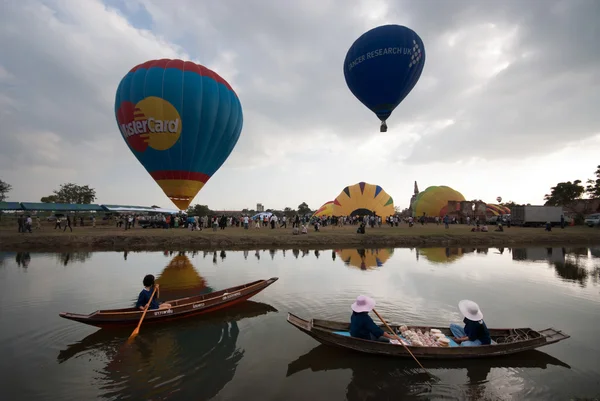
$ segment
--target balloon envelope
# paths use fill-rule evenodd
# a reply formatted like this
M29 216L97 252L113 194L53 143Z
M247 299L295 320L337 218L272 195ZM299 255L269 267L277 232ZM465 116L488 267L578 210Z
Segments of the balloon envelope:
M425 61L425 52L424 45L420 37L412 29L398 25L385 25L373 29L365 33L356 40L348 51L344 63L344 75L348 86L351 92L382 121L386 120L397 106L413 89L421 75Z
M459 192L447 186L432 186L419 193L411 206L413 214L413 217L420 217L424 214L427 216L436 217L434 216L442 217L447 213L452 211L447 211L448 201L465 201L464 196Z
M115 114L120 131L129 148L176 206L185 210L199 191L227 159L238 140L242 129L243 117L240 101L231 87L222 77L205 67L188 61L163 59L148 61L135 67L124 76L117 89L115 103Z
M313 217L326 217L333 216L334 205L334 201L329 201L322 205L313 215Z
M359 183L345 187L333 202L333 215L338 216L351 216L376 215L384 218L395 214L394 204L392 197L383 190L382 186L361 182Z

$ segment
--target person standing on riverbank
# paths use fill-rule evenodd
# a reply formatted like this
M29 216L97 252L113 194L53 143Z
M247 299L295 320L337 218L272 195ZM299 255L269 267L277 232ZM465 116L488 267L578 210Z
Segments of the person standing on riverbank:
M72 233L71 220L69 215L66 216L66 217L66 221L64 229L63 227L63 232L65 232L68 227Z

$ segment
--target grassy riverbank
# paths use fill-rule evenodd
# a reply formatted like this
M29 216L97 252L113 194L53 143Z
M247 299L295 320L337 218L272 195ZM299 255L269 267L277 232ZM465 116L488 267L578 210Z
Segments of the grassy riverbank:
M471 232L469 226L457 225L445 230L443 226L431 225L410 227L405 226L368 229L365 235L356 234L356 226L322 228L320 233L311 229L307 235L292 235L292 229L252 229L246 230L236 227L216 231L208 230L190 232L185 229L144 229L137 227L133 231L104 226L95 228L89 227L74 227L72 233L56 230L45 226L40 230L36 230L31 234L19 234L15 228L3 227L0 231L0 250L11 251L27 250L39 251L86 250L92 251L155 250L207 250L222 249L229 250L279 248L303 248L320 249L335 248L420 246L418 247L476 246L566 245L571 244L585 245L600 244L600 230L584 227L554 228L552 232L546 232L541 228L527 228L513 227L502 232Z

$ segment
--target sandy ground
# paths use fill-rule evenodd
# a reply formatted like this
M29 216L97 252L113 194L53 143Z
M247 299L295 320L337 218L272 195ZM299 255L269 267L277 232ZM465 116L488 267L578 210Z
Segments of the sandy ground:
M356 234L356 226L334 227L324 227L318 233L311 227L307 235L292 235L292 229L274 229L266 228L245 230L238 227L230 227L215 232L211 229L193 232L186 229L144 229L137 227L131 230L126 230L112 226L87 227L74 227L72 232L55 230L49 225L43 225L41 229L31 233L22 234L17 232L17 227L0 227L0 250L9 251L28 251L99 250L113 251L136 250L228 250L280 248L299 248L322 249L368 247L396 247L409 246L432 247L488 245L493 246L554 245L585 245L600 244L600 230L586 227L553 228L552 232L546 232L541 228L529 228L511 227L502 232L470 232L471 227L463 225L455 225L447 229L440 225L429 224L422 226L418 225L411 228L405 225L397 227L368 228L365 235Z

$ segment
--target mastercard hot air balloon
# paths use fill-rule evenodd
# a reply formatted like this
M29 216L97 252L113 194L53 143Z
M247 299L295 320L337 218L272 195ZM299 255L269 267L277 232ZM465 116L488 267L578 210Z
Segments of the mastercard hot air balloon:
M129 148L165 193L180 210L186 209L197 194L228 157L238 141L243 125L242 107L236 94L228 83L216 73L201 65L181 60L162 59L148 61L133 68L123 77L117 89L115 103L115 114L120 131Z
M424 45L420 37L412 29L398 25L383 25L367 31L354 42L348 51L344 63L344 74L347 85L356 98L374 113L381 121L381 132L387 132L386 120L395 109L413 89L420 77L425 63L425 52Z

